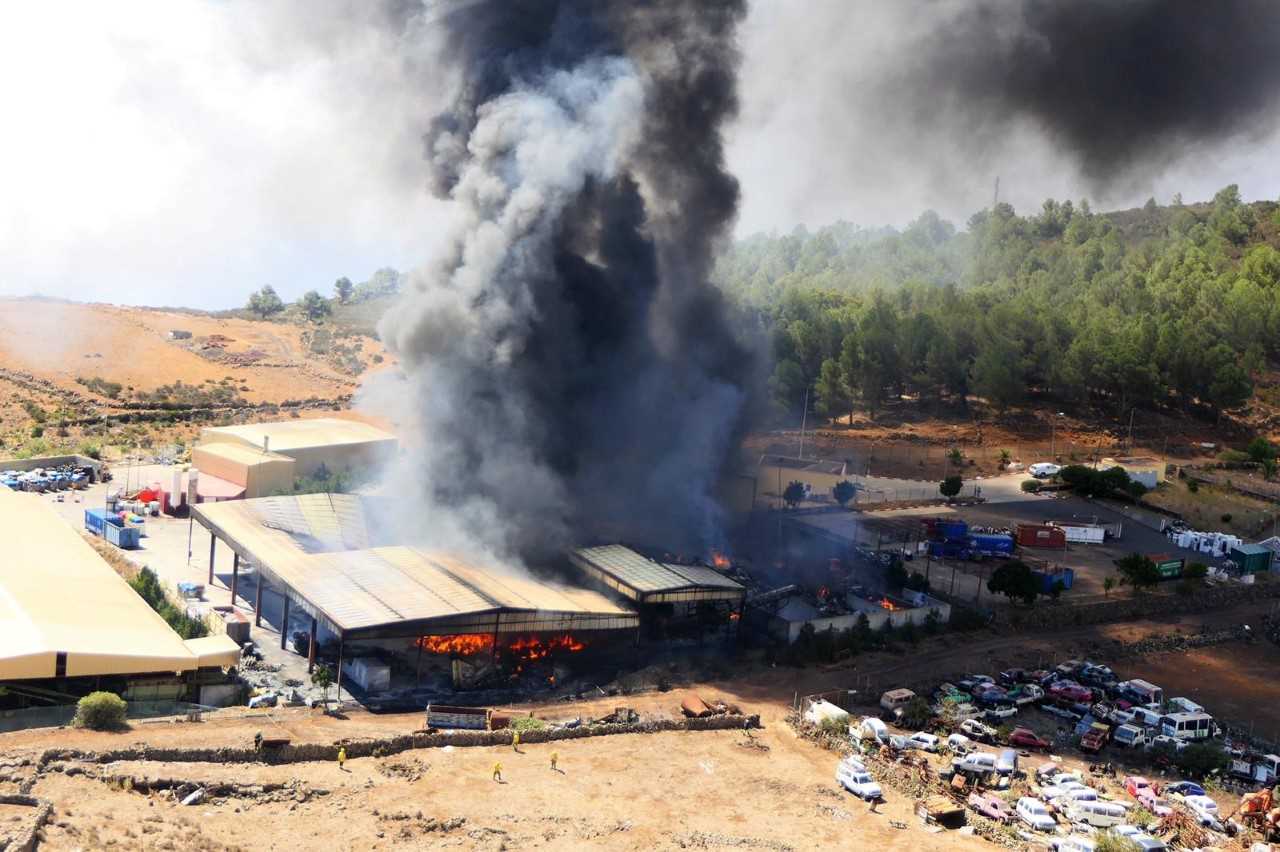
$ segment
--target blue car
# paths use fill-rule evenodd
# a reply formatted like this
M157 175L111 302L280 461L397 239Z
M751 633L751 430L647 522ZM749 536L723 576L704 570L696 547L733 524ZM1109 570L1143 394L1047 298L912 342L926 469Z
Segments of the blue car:
M1206 795L1202 786L1190 781L1180 781L1164 786L1163 791L1166 795L1183 797L1192 795L1201 796Z

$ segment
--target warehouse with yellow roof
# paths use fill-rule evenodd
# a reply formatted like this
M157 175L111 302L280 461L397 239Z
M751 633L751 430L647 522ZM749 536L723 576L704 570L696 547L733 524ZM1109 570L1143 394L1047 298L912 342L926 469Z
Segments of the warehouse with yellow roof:
M242 497L251 499L291 492L298 478L337 474L360 475L373 472L395 456L399 446L396 436L363 422L337 418L318 418L207 428L202 429L200 442L192 451L192 467L196 470L200 494L223 499Z
M178 675L207 666L232 666L239 660L239 648L226 637L184 641L78 533L35 495L16 493L0 485L0 533L6 541L5 558L0 561L0 677L6 702L23 695L23 683L41 682L41 689L69 693L110 683L124 688L130 676Z

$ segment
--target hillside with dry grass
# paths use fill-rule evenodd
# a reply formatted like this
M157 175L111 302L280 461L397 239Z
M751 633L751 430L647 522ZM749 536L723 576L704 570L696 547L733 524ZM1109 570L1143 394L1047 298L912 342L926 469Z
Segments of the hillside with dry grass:
M189 444L201 426L274 416L345 411L363 376L392 364L363 313L352 323L341 314L319 323L292 316L269 320L181 311L28 299L0 300L0 322L6 330L0 342L0 457L31 456L66 450L96 451L110 457L134 451Z

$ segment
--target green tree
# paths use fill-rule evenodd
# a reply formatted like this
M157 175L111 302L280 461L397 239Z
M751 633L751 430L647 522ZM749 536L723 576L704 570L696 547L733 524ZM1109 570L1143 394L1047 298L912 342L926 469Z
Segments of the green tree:
M939 490L940 494L950 500L957 496L962 489L963 485L962 477L958 475L952 475L947 477L939 483Z
M834 358L828 358L822 363L815 387L817 411L833 419L840 415L852 412L852 401L850 392L839 364Z
M979 395L985 398L998 409L1003 410L1022 399L1026 389L1026 383L1019 369L1019 354L1011 342L1001 337L995 337L979 354L973 365L971 376L972 389Z
M1138 553L1132 553L1117 561L1116 565L1120 575L1120 581L1122 585L1128 585L1139 591L1151 588L1160 582L1161 575L1155 563L1150 559Z
M285 305L271 285L266 285L249 296L247 307L250 311L257 314L263 319L280 312L284 310Z
M1104 597L1109 597L1110 592L1116 587L1117 582L1116 577L1108 576L1103 579Z
M322 690L322 699L327 706L328 701L327 694L329 688L333 683L333 674L327 665L321 663L316 665L313 670L310 677L311 683Z
M933 715L928 701L920 696L915 696L902 707L901 723L904 728L918 730L923 729L929 724Z
M1247 452L1249 456L1254 462L1261 463L1267 460L1274 460L1276 456L1276 449L1269 440L1262 436L1257 436L1249 444L1247 448Z
M350 300L354 290L354 285L346 276L338 278L334 285L334 289L335 297L340 304L347 304Z
M304 294L299 303L306 318L314 322L330 315L332 309L330 303L314 289Z
M1029 605L1033 604L1040 590L1040 584L1027 564L1019 560L1007 560L995 569L987 583L987 588L991 593L1004 595L1011 601L1020 600Z
M787 506L794 509L804 498L805 494L805 487L803 482L797 481L792 481L785 488L783 494L783 499Z
M833 494L834 498L841 507L845 507L853 499L856 494L856 486L848 480L842 480L833 487Z

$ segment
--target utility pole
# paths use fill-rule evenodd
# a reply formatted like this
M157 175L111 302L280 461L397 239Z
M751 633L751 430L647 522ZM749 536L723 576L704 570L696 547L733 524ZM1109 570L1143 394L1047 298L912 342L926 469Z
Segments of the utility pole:
M999 201L999 196L1000 178L998 175L995 180L995 184L993 196L993 202L992 206L993 212Z
M1133 451L1133 436L1134 418L1136 414L1136 406L1131 409L1131 415L1128 433L1128 448L1127 453L1131 455Z
M809 394L809 390L806 386L803 409L802 410L802 423L800 432L799 455L799 459L803 460L803 448L804 434L807 423L807 411Z

